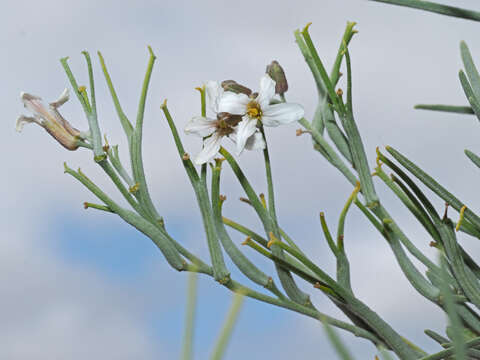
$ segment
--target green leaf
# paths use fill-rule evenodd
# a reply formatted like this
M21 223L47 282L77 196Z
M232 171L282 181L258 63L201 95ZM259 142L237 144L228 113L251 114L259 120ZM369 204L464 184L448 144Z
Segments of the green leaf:
M193 358L192 353L194 333L195 313L197 294L197 290L198 274L193 272L189 273L188 281L187 304L186 309L184 334L181 360L190 360Z
M476 21L480 21L480 13L476 11L461 8L435 3L429 1L419 0L370 0L373 1L380 2L395 5L403 6L440 14L448 16L456 17Z
M222 329L219 336L211 357L211 360L218 360L222 359L229 341L231 337L235 323L236 323L244 298L244 295L238 293L234 295L233 301L228 314L226 318Z
M461 41L460 46L461 55L469 81L471 85L476 99L480 99L480 76L476 67L474 63L470 52L467 45L464 41Z
M464 150L464 151L467 156L476 166L480 168L480 157L472 152L468 150Z
M103 57L100 51L98 51L98 55L104 76L112 98L118 116L120 120L122 126L127 137L127 140L130 141L130 137L133 131L133 127L131 123L125 114L122 108L118 97L114 87Z
M445 311L447 312L449 320L449 326L451 327L452 341L453 347L454 349L455 359L460 360L467 360L466 353L465 343L463 337L463 327L459 316L456 310L456 305L454 301L452 292L448 283L446 272L447 265L445 259L441 258L442 262L441 266L442 270L442 284L441 289L444 301Z
M340 359L345 360L353 360L353 358L349 352L347 347L344 345L339 336L328 323L324 322L324 327L328 337L331 343L334 347Z
M429 188L452 207L459 212L464 205L466 204L460 200L448 191L429 175L408 159L396 150L391 147L387 146L386 149L395 159L421 181ZM465 217L480 230L480 219L477 215L467 208L464 213Z
M417 109L428 110L446 112L462 114L475 114L472 108L468 106L457 106L451 105L431 104L419 104L414 106L414 109Z
M472 108L472 109L479 120L480 120L480 104L479 100L475 97L473 90L465 74L461 69L459 72L459 77L462 87L467 98Z

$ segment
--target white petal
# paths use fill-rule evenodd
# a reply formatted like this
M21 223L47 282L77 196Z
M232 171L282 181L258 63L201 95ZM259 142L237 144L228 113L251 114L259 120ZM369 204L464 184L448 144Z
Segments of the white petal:
M206 93L208 98L210 107L211 109L214 113L218 113L219 103L219 101L224 92L223 88L222 88L220 83L215 81L208 81L205 85L206 89Z
M256 127L257 119L251 119L246 116L240 121L235 130L236 130L237 155L240 155L245 147L248 139L255 133L257 129Z
M236 94L232 92L226 91L221 97L219 103L218 112L226 112L235 115L243 115L246 113L247 105L250 100L248 96L242 93Z
M266 75L263 75L260 81L260 88L259 93L256 100L260 105L261 109L267 108L272 98L274 97L275 93L275 82L268 74L264 74Z
M209 135L215 131L215 123L214 125L215 120L199 116L195 116L188 122L184 129L186 134L194 134L199 136L204 137Z
M276 126L280 125L287 124L300 120L304 115L304 110L302 106L298 104L290 103L282 103L268 106L267 108L263 109L262 123L266 126Z
M59 107L69 100L69 90L70 89L66 88L64 90L57 100L48 104L53 108L57 108Z
M41 125L41 123L37 118L33 117L28 117L23 115L19 117L16 122L16 130L17 132L21 132L23 128L26 123L36 123L40 125Z
M216 155L219 150L221 145L220 145L222 137L215 133L204 141L204 142L202 151L195 157L194 162L199 165L206 163L212 159Z
M266 145L262 134L258 131L255 132L255 133L248 138L246 143L245 145L245 149L250 150L261 150L265 149Z

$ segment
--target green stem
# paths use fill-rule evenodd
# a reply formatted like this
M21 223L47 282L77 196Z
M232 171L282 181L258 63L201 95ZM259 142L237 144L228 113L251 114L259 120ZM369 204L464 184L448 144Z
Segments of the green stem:
M441 351L421 358L421 359L418 360L440 360L445 359L455 354L455 349L452 347L449 348ZM475 339L465 342L465 347L466 349L473 348L479 345L480 345L480 337L475 338Z
M194 327L195 317L195 309L197 294L197 281L198 277L196 273L191 272L188 279L188 283L187 302L185 320L185 326L183 342L181 360L191 360L193 352Z
M77 179L102 201L125 221L143 233L154 242L163 254L170 265L180 271L185 269L186 262L181 257L170 240L151 223L133 212L122 208L111 199L97 186L80 171L76 172L71 169L64 163L65 172Z
M211 357L212 360L218 360L222 359L226 349L229 340L232 334L233 328L236 322L242 305L244 300L244 296L240 293L236 293L233 300L231 307L220 334L219 336Z
M270 290L279 297L283 297L283 295L276 287L271 277L268 276L256 267L236 246L231 239L222 221L220 198L220 186L221 160L217 160L215 165L212 170L212 179L211 194L213 214L216 230L223 247L231 259L240 271L252 281Z

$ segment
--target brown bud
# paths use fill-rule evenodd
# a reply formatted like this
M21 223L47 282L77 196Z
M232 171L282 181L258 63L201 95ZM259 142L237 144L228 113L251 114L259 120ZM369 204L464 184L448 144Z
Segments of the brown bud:
M276 82L275 91L276 94L283 95L288 89L288 83L283 69L278 62L274 60L271 64L267 66L266 71L267 74Z
M239 94L237 93L242 93L248 96L250 96L252 92L252 90L240 84L233 80L226 80L221 83L222 88L226 91L230 91Z

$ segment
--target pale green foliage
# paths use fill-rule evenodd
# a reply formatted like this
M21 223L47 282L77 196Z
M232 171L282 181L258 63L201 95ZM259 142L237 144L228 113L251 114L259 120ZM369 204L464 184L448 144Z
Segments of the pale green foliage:
M354 359L332 327L337 327L372 342L379 350L380 358L389 359L395 354L399 359L453 359L462 360L480 358L480 267L458 242L457 231L462 231L480 240L480 218L470 208L412 161L393 148L387 147L390 158L378 149L375 173L368 165L364 146L354 116L351 62L348 46L355 33L354 23L347 23L330 75L326 69L308 31L309 25L295 32L296 42L312 74L317 90L318 105L313 120L303 118L299 122L311 136L314 148L352 184L352 191L339 218L336 239L332 235L323 215L320 219L325 238L337 263L336 275L332 276L310 259L280 225L276 215L272 174L268 146L263 151L268 192L266 197L255 190L234 157L224 148L219 149L223 159L217 159L210 169L205 163L198 172L184 148L174 120L165 101L161 107L173 136L180 160L195 192L205 231L205 243L209 250L210 260L204 261L181 245L181 239L173 239L164 226L164 219L156 210L149 192L142 160L142 130L146 97L155 57L151 49L135 122L131 122L122 108L103 58L99 52L100 63L122 127L128 140L128 150L132 173L128 172L120 160L118 147L102 143L97 116L92 66L89 54L85 52L90 82L90 99L84 86L79 88L66 60L61 59L69 80L84 110L89 123L89 131L83 147L93 152L94 158L129 204L130 210L118 204L81 172L65 167L65 171L86 186L103 204L84 203L88 207L114 213L146 235L156 244L169 264L176 270L204 274L242 297L236 299L212 356L216 360L222 356L243 296L252 298L308 316L324 323L328 335L342 359ZM349 208L354 205L361 211L387 242L401 270L416 291L445 312L449 320L445 336L426 329L425 333L445 348L434 354L428 354L398 332L366 304L357 298L352 288L348 255L348 244L343 237L345 221ZM377 194L373 179L377 178L395 194L424 228L438 252L439 261L430 259L420 251L396 223ZM263 225L263 235L222 216L221 176L223 160L233 172L245 193L246 200ZM416 105L421 109L476 115L480 120L480 77L466 43L462 42L460 48L465 70L460 71L459 78L470 106L432 105ZM374 0L379 2L395 4L480 22L480 13L419 0ZM311 290L323 293L350 321L341 321L321 312L311 303L309 294L299 289L294 275L311 286ZM413 176L451 206L450 215L457 210L459 221L455 225L446 214L442 218L427 197L416 184ZM196 284L191 280L183 359L191 358ZM255 265L248 257L250 248L274 263L280 285L276 284L271 274ZM259 289L255 290L234 280L223 256L229 256L236 267ZM232 241L226 225L248 236L242 249ZM346 97L336 88L344 58L346 75ZM205 116L205 88L199 88L201 96L201 115ZM466 155L479 167L480 158L466 149ZM423 274L412 261L412 256L428 270ZM266 141L263 125L259 122L258 129ZM211 171L212 184L207 184L207 172ZM278 102L285 102L283 91ZM389 176L386 172L387 167L394 172Z

